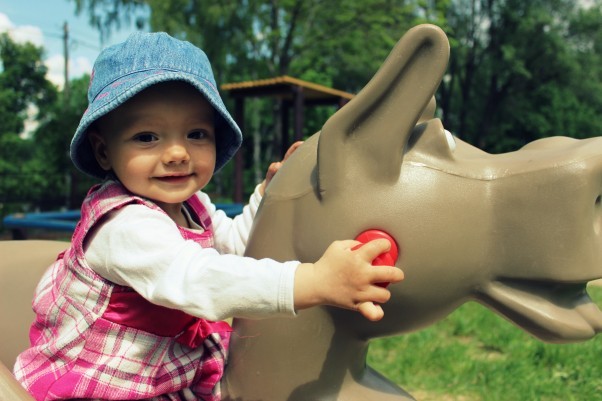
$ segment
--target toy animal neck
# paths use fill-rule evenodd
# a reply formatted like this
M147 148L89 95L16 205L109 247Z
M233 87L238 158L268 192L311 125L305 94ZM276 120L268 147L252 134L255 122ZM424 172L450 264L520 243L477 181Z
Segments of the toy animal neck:
M326 308L313 308L299 313L299 317L288 319L246 320L235 320L230 356L223 383L224 399L233 401L252 400L333 400L356 399L357 393L366 394L362 399L413 400L408 394L366 366L365 360L368 348L368 341L353 335L349 330L336 328ZM383 388L387 389L385 399L382 394Z

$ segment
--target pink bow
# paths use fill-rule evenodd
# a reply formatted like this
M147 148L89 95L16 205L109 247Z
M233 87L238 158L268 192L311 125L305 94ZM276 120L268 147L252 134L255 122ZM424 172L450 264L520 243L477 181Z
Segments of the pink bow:
M178 343L192 348L196 348L200 346L208 336L214 333L219 333L222 337L226 337L224 334L232 331L231 325L224 321L214 322L205 320L200 318L197 318L179 335L175 339Z

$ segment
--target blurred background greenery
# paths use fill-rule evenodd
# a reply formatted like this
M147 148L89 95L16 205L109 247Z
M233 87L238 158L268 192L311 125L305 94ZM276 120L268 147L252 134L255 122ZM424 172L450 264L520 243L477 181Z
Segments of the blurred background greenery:
M221 84L287 75L356 94L374 74L392 47L407 29L419 23L434 23L446 31L452 47L448 72L437 94L438 114L447 129L459 137L489 152L513 151L531 140L553 135L564 135L579 138L602 135L602 72L601 68L602 28L602 0L357 0L335 1L305 0L221 0L71 0L74 13L87 16L91 25L106 38L127 22L144 31L166 31L175 36L195 43L205 50L212 62L217 81ZM29 44L17 44L4 34L0 39L0 218L10 213L40 210L76 209L93 181L74 170L68 157L68 144L86 104L87 76L72 80L60 90L45 78L46 68L41 61L45 49ZM262 176L268 164L280 157L281 128L277 118L281 104L273 99L261 98L248 102L245 111L244 174L245 192L249 193ZM233 168L231 164L216 176L208 189L219 200L229 200L232 194ZM308 136L316 132L335 110L331 107L306 109L304 132ZM23 136L25 118L33 108L39 125L35 132ZM233 108L233 101L224 94L225 100Z

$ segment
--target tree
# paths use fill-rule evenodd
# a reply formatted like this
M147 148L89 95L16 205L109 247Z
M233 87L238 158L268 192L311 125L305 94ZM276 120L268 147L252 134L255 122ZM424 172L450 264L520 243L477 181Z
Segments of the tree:
M47 69L42 62L43 50L30 43L20 44L13 42L7 34L0 34L0 60L1 64L0 83L0 125L2 129L0 135L8 133L17 134L23 132L27 111L31 105L42 106L56 100L56 91L45 77Z
M0 152L0 191L3 208L0 212L2 215L13 210L16 206L11 203L18 201L29 200L39 197L40 189L31 182L32 176L31 172L32 166L33 141L31 137L24 135L25 122L29 114L45 107L55 101L57 96L57 91L45 77L46 69L42 61L43 50L30 43L18 44L12 41L8 35L4 34L0 36L0 59L2 67L0 71Z
M89 77L85 76L70 82L71 88L68 99L65 92L60 92L45 77L47 70L42 61L43 49L30 43L20 44L14 43L7 35L0 36L0 54L2 65L0 72L0 154L0 216L15 212L36 209L45 210L79 206L92 181L84 178L82 174L75 171L68 154L70 140L86 107L86 95ZM34 130L24 131L25 121L27 117L35 118L39 126ZM78 186L74 185L74 181L82 183Z
M87 106L87 90L89 83L90 75L85 75L70 81L69 86L69 93L62 91L56 101L40 110L40 124L34 134L33 160L36 184L43 189L43 197L37 202L51 208L56 208L60 206L70 208L78 208L88 189L96 181L76 170L69 156L70 141L78 125L83 112Z
M602 105L597 95L590 95L587 102L583 92L599 88L599 51L587 37L600 29L593 21L600 11L599 4L586 12L571 0L540 0L527 2L516 0L456 0L454 6L450 7L448 19L453 48L449 75L441 92L441 101L444 111L445 125L458 135L486 150L497 152L512 150L532 140L551 135L563 135L581 137L601 134L602 126L593 116L599 115Z

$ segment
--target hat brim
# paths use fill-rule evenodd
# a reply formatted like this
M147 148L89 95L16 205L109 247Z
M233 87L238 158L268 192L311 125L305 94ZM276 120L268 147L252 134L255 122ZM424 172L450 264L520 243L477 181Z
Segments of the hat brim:
M118 107L145 89L158 83L172 81L185 81L197 89L206 98L216 111L215 127L216 131L216 160L215 171L219 171L234 155L242 143L242 135L239 128L226 109L217 90L211 82L200 76L185 72L161 69L140 71L128 75L106 86L91 103L81 119L70 146L70 155L76 167L83 172L98 178L104 178L106 173L97 162L91 145L86 135L87 131L94 122Z

